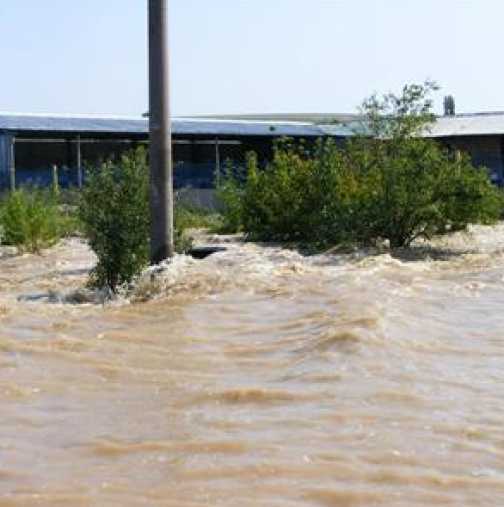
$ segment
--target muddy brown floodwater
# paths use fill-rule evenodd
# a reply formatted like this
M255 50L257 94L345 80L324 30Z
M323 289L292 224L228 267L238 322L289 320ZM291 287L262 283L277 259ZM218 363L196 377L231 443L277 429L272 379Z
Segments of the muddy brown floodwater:
M156 281L158 296L149 302L111 305L65 303L65 294L82 285L93 259L83 242L69 241L41 256L0 257L0 506L230 506L503 506L504 501L504 225L473 228L468 235L458 235L399 256L359 254L303 257L295 252L249 244L229 244L229 250L199 262L180 256ZM147 282L139 290L145 297Z

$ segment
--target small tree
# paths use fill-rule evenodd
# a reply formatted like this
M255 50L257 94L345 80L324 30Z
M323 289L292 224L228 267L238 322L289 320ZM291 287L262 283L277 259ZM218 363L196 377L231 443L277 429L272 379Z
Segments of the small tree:
M348 142L346 149L346 162L357 175L361 198L361 208L353 225L355 238L363 242L373 242L380 238L389 240L392 247L407 246L418 237L430 238L433 234L464 228L471 222L489 223L499 218L502 207L501 193L492 185L484 168L474 168L467 156L451 152L435 141L424 137L436 119L432 113L431 92L438 88L433 82L427 82L422 85L406 85L400 95L388 94L379 99L375 96L365 101L362 108L370 135L358 135Z
M84 231L91 247L98 257L98 262L91 275L91 284L100 287L107 286L115 291L117 286L131 281L149 262L149 226L150 222L148 182L148 169L145 150L141 148L126 155L122 156L118 163L110 161L103 164L100 168L90 171L79 203L79 216L84 226Z
M84 232L99 261L91 274L90 285L97 287L108 287L115 292L120 285L130 282L149 264L150 242L149 172L146 149L139 148L124 155L117 162L111 161L106 162L100 167L89 171L79 202L78 214L83 226ZM185 253L192 248L192 239L185 235L185 229L201 223L201 218L198 223L195 214L180 205L175 208L175 248L178 253Z
M334 203L339 188L335 169L339 166L338 161L339 153L333 141L319 141L315 147L309 148L303 143L295 143L285 139L276 145L272 160L264 170L258 167L256 157L250 153L248 158L247 178L243 193L243 227L252 239L304 243L318 243L327 241L322 236L329 204Z
M338 243L374 244L380 240L388 240L392 247L408 246L418 237L430 238L433 234L462 229L472 222L489 223L499 218L502 210L501 192L492 185L485 169L472 167L468 157L451 152L433 140L424 137L434 120L430 95L438 87L430 81L420 85L406 85L400 95L389 94L380 98L373 96L364 102L362 109L364 119L362 129L341 148L332 140L321 140L309 148L303 143L283 142L276 147L273 159L265 170L260 170L254 157L249 157L247 180L241 186L236 179L224 181L221 196L225 200L224 213L233 211L233 222L239 217L244 230L252 239L298 242L320 247Z
M274 148L273 157L265 169L259 167L256 156L252 153L248 154L246 177L243 182L231 175L222 180L219 195L224 202L223 210L225 223L235 223L245 231L250 239L308 244L316 248L344 239L346 228L335 226L343 215L340 208L346 206L348 189L352 187L354 175L342 167L344 160L342 152L333 140L319 140L315 145L286 139L278 142Z

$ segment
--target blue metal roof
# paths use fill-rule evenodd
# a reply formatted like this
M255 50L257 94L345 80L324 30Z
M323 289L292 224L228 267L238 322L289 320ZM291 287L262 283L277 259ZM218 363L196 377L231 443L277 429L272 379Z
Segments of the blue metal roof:
M337 126L329 132L320 126L308 123L294 122L230 120L196 119L185 119L180 118L172 120L173 133L177 135L237 136L267 136L319 137L327 135L340 136L346 136L351 135L351 131L343 126ZM13 131L55 133L73 133L148 134L148 120L144 119L100 117L42 115L29 115L8 113L4 114L0 113L0 131Z
M125 119L98 117L47 116L37 115L11 114L0 114L0 130L9 131L32 131L53 133L62 132L73 132L132 133L137 133L139 134L148 132L148 125L146 120L138 119Z
M365 134L367 129L362 121L351 121L346 123L320 124L291 121L272 121L199 118L173 118L172 123L173 134L180 135L223 136L318 137L328 136L337 137L349 137L358 132ZM0 112L0 132L33 132L49 134L54 133L118 134L147 135L149 128L147 119L98 116L17 114ZM494 113L464 114L451 117L438 117L435 123L423 134L427 137L441 137L479 135L504 134L504 112Z

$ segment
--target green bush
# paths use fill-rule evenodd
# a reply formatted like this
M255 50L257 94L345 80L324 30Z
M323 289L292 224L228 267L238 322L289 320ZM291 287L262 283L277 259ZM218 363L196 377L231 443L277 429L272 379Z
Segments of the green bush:
M90 285L101 287L107 286L113 290L119 285L130 281L149 263L149 223L148 174L145 150L139 149L133 153L123 156L117 164L111 161L105 163L99 168L89 171L86 183L81 195L78 213L91 248L97 256L98 262L91 274Z
M500 217L503 207L502 193L491 184L486 169L473 167L467 156L449 151L436 142L418 135L427 130L433 119L429 94L436 87L431 84L405 86L400 96L387 95L381 99L373 96L363 104L365 135L358 134L341 147L331 140L321 140L309 146L303 143L282 142L275 147L273 159L264 170L259 169L255 156L249 156L246 181L242 183L230 173L220 184L219 195L223 203L224 222L236 229L242 228L251 239L258 240L293 242L319 248L341 243L372 244L387 239L392 247L408 246L418 237L430 238L434 234L463 229L470 223L491 223Z
M429 238L436 234L465 228L470 223L491 223L499 219L502 208L501 192L491 184L486 168L475 168L466 155L443 148L438 142L422 136L430 127L435 118L431 112L430 93L438 88L432 83L428 82L423 85L412 85L404 87L400 96L389 94L380 99L373 97L364 102L363 110L370 135L356 137L348 142L344 150L345 164L356 176L356 202L358 211L351 222L352 238L362 243L373 243L380 239L387 239L392 247L408 246L418 237Z
M324 183L319 180L321 159L305 155L304 145L297 146L287 143L281 143L275 148L272 162L263 171L258 167L255 157L248 157L247 181L243 195L243 227L252 239L297 242L316 242L319 231L317 226L324 209L324 203L328 195L323 193Z
M79 202L78 216L90 245L98 258L98 262L91 274L90 285L98 287L108 286L113 292L121 285L132 281L149 263L150 245L149 175L146 151L140 148L125 155L117 162L108 161L99 168L90 171ZM191 246L191 241L184 235L184 229L188 224L180 216L176 209L175 218L175 247L177 252L186 252Z
M61 237L60 214L57 201L51 193L36 188L28 189L23 188L7 194L0 205L0 223L2 231L1 241L5 244L17 246L20 251L26 251L32 253L37 253L42 249L50 246L58 241Z

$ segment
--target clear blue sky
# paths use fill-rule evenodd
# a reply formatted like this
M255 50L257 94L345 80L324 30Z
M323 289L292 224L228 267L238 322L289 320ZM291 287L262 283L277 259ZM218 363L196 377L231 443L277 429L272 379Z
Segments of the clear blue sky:
M454 94L458 111L504 110L504 0L170 0L172 71L172 107L174 115L225 113L317 112L351 112L371 93L398 89L402 84L432 78L444 87L437 100L441 105L443 92ZM0 0L0 111L36 112L140 114L147 108L146 0Z

